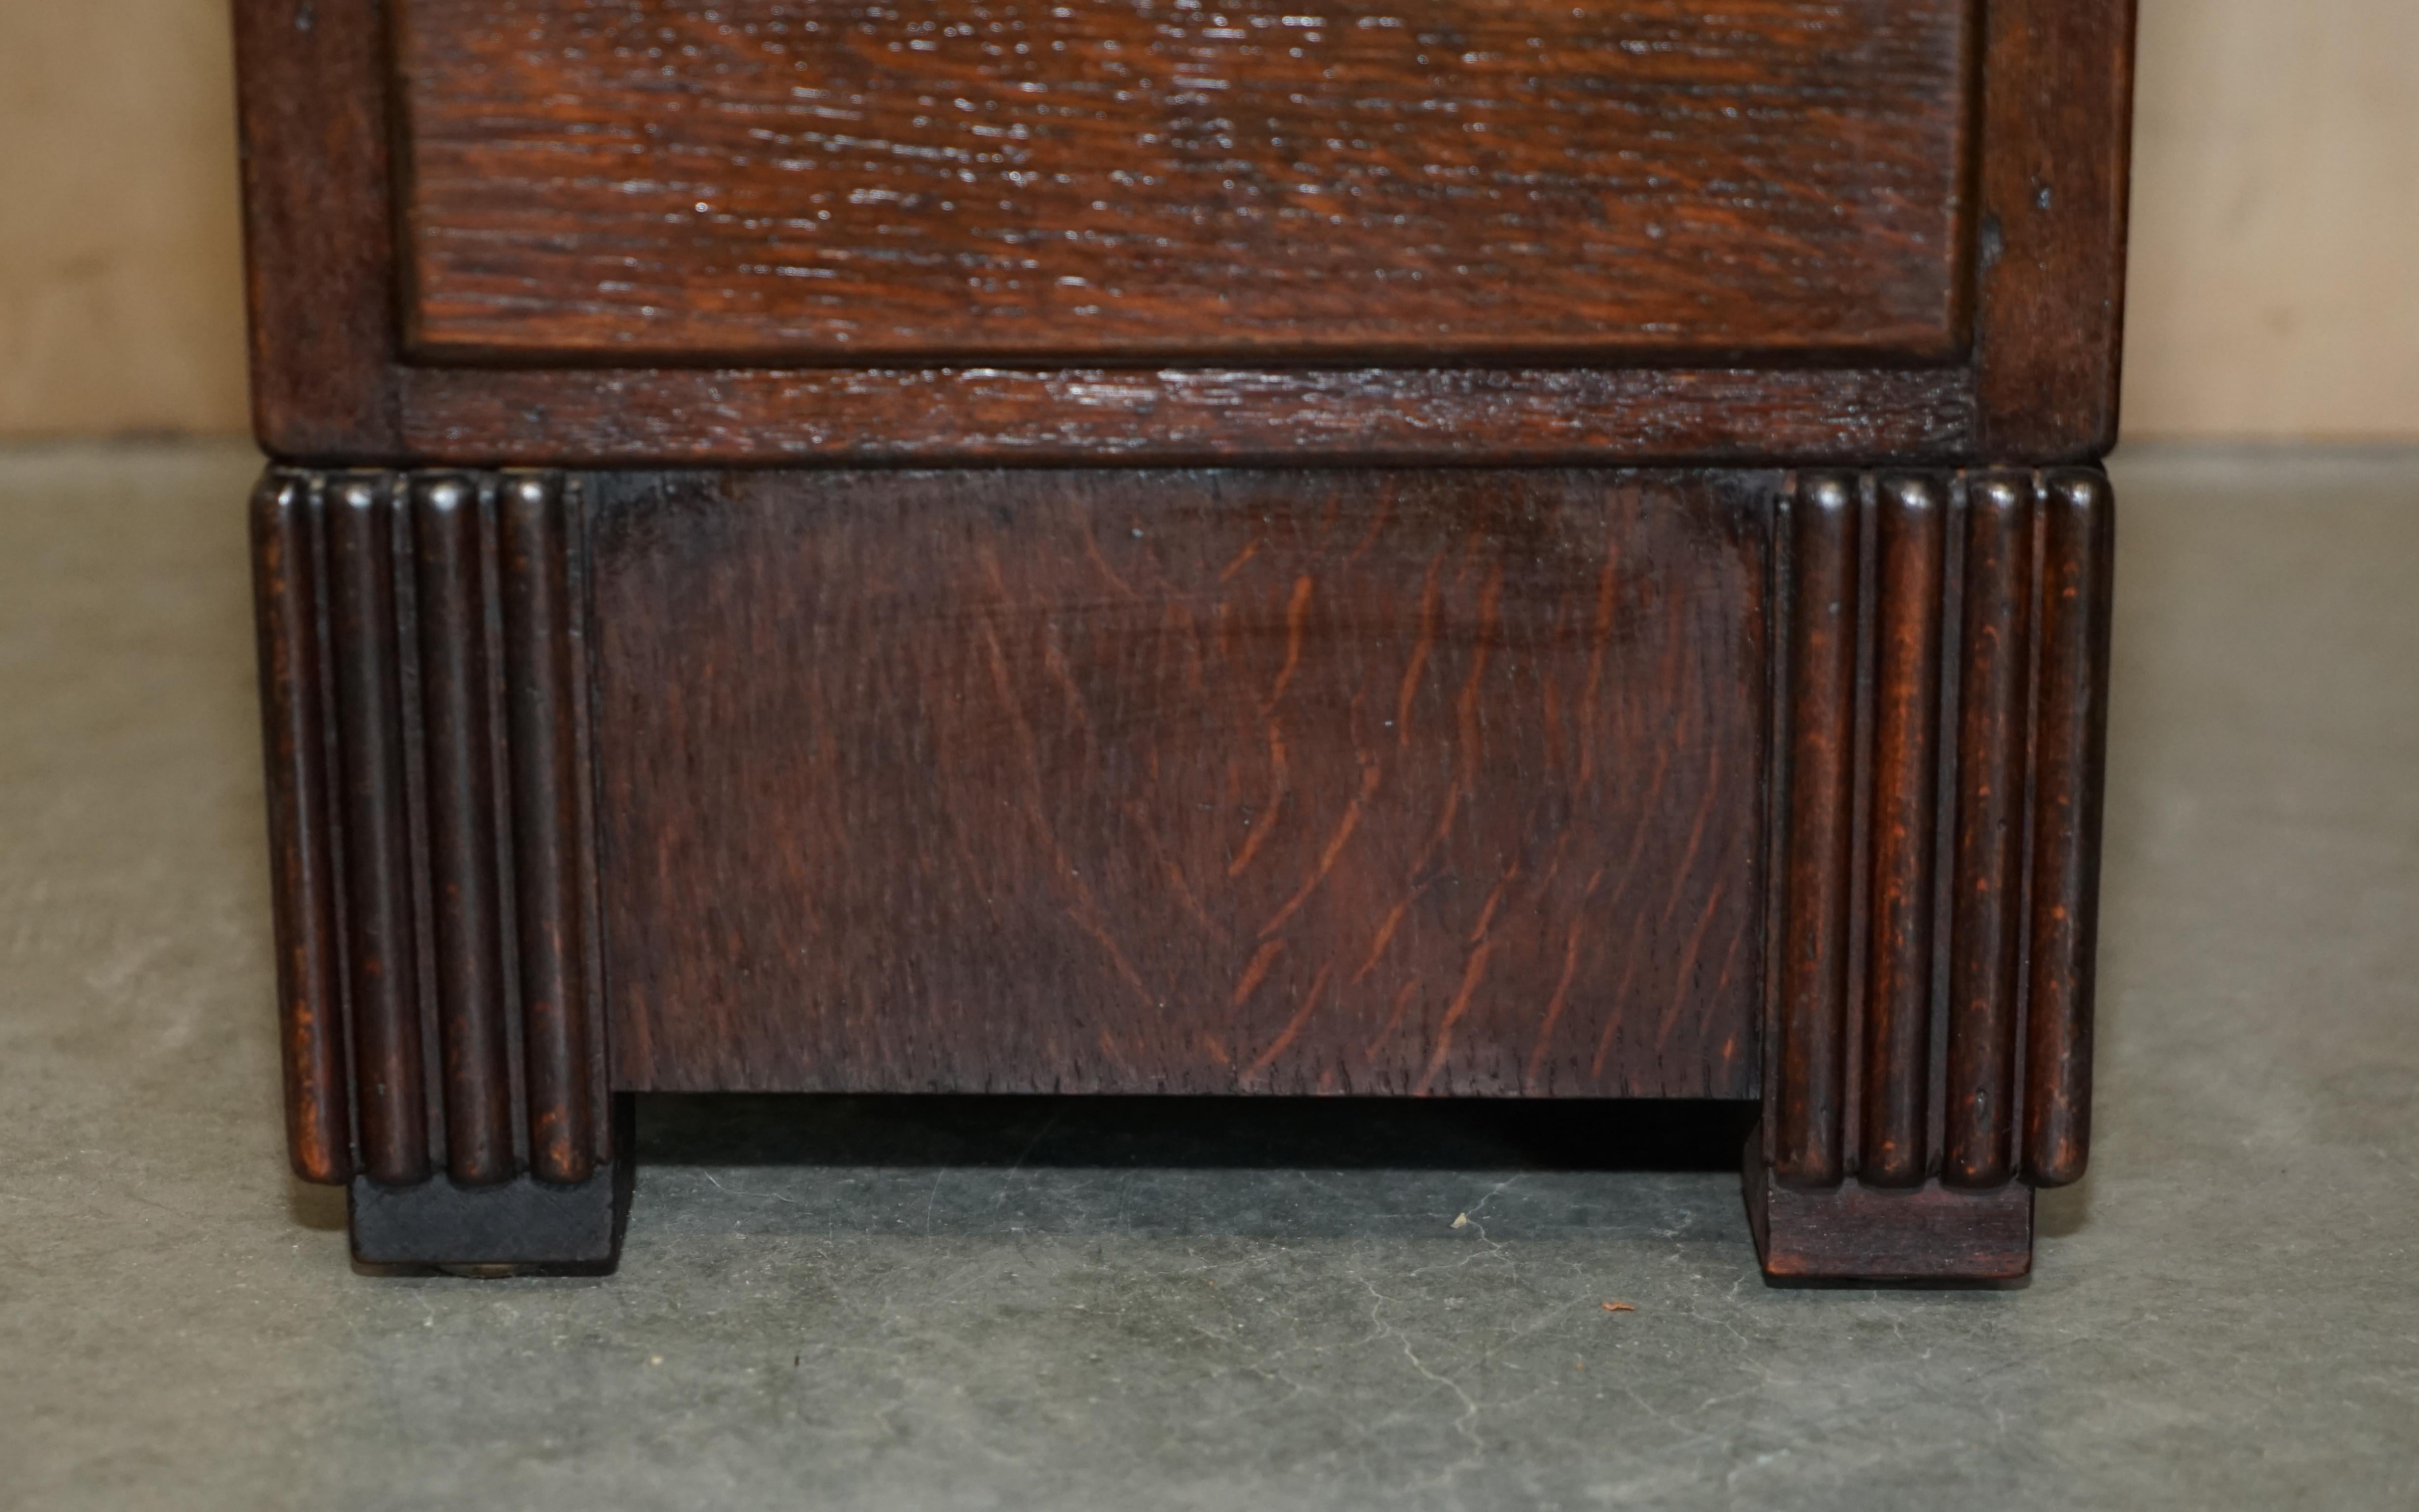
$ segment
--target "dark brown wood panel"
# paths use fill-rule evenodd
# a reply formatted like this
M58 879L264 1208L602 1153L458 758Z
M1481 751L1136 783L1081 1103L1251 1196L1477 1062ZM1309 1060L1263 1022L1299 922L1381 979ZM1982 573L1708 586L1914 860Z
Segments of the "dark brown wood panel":
M1150 370L402 370L407 456L470 463L536 463L569 466L660 463L848 461L1107 465L1181 462L1455 463L1757 462L1772 458L1952 460L1971 448L1971 385L1955 370L1572 370L1547 369Z
M1983 457L2005 465L2095 461L2117 443L2136 0L1988 0L1985 41L1976 365Z
M1752 1096L1758 1082L1768 515L1774 474L965 471L593 476L605 956L618 1089L638 1090L1012 1090Z
M417 130L393 66L386 8L297 0L234 0L240 76L257 435L275 457L328 465L697 465L811 459L1104 462L1431 461L1528 463L2045 462L2096 457L2114 438L2133 5L1992 0L1978 34L1980 125L1960 281L1978 283L1966 359L1951 367L1801 371L1746 355L1728 368L1637 352L1561 374L1508 357L1431 353L1326 373L1254 359L1197 373L1165 366L1106 384L1099 362L1008 368L888 362L814 373L766 367L664 367L602 352L573 367L470 366L404 346L405 275L393 229L405 215L389 149Z
M1445 359L1525 354L1827 352L1947 359L1963 347L1962 206L1975 33L1968 0L1644 0L1580 8L1557 0L1411 0L1387 7L1126 0L970 6L951 0L732 0L709 9L655 0L399 0L397 57L407 115L410 344L424 354L832 362L892 357Z
M272 453L354 463L391 460L398 448L394 405L396 338L395 253L390 178L386 27L381 7L310 0L235 0L252 391L256 434Z

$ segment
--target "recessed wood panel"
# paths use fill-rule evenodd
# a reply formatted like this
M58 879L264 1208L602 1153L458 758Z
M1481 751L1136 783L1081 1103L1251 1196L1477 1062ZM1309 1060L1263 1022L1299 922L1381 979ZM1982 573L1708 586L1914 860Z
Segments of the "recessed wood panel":
M595 474L591 478L604 937L617 1087L628 1090L1225 1092L1742 1097L1757 1089L1765 699L1765 539L1777 475L1535 471Z
M398 7L409 340L424 356L817 364L901 357L1375 359L1797 353L1940 359L1962 349L1960 198L1973 38L1967 0L1637 0L1612 7L1544 0L1408 0L1388 7L1083 0L1058 5L924 0L731 0L710 8L638 0L404 0Z

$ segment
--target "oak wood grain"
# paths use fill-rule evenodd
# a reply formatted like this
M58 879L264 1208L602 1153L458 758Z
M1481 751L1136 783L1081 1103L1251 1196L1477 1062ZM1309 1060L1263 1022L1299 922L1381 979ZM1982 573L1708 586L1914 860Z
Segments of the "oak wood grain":
M807 462L1113 465L1226 462L1342 465L1494 462L1534 465L1698 461L1749 464L1780 457L1845 462L1876 455L1945 463L1971 449L1971 384L1956 370L1629 369L1022 369L988 368L795 370L408 368L399 371L403 458L561 466Z
M1317 357L1325 372L1248 352L1213 363L1025 358L1009 366L828 357L829 372L715 364L693 349L677 368L610 352L518 369L407 345L410 256L391 231L407 219L388 154L419 128L391 58L382 11L291 0L237 0L257 435L274 457L325 465L697 465L790 461L1509 463L2017 463L2091 459L2113 438L2132 8L2015 0L1988 7L1961 120L1974 115L1980 130L1964 150L1983 196L1960 235L1954 283L1978 290L1962 355L1848 354L1846 367L1795 365L1812 353L1748 334L1749 353L1624 347L1596 361L1551 351L1552 365L1475 346L1357 358L1339 347ZM676 48L656 65L663 94L711 103L718 76ZM1768 202L1708 180L1700 214L1751 218ZM1841 53L1832 87L1846 111L1869 85L1873 60ZM1687 116L1693 97L1676 85L1655 106Z
M1993 0L1986 6L1980 198L1975 365L1982 456L2001 464L2088 462L2103 455L2116 443L2125 284L2136 0Z
M234 5L254 418L257 436L271 453L363 464L387 459L396 449L396 264L390 179L387 19L381 6L300 0L237 0Z
M1963 183L1972 32L1966 0L1740 0L1713 11L1690 0L1573 7L1557 0L1411 0L1387 7L1100 0L1048 7L927 0L732 0L707 10L648 0L403 0L396 9L408 159L409 344L422 354L526 359L857 361L886 357L1368 359L1749 350L1949 359L1963 346Z
M593 508L605 918L618 1089L1108 1091L1746 1096L1755 1090L1761 966L1764 546L1773 474L1028 472L597 475Z

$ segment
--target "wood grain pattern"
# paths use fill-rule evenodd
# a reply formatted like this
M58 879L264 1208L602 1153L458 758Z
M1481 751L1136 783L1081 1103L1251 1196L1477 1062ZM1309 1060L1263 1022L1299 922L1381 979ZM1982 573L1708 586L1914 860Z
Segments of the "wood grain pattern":
M362 465L387 460L397 449L397 280L390 179L387 20L381 6L301 0L234 0L254 416L256 434L271 453Z
M593 900L582 644L573 610L579 557L571 509L553 479L272 471L255 494L254 522L290 1138L296 1170L307 1180L408 1188L436 1180L465 1191L504 1190L525 1176L570 1186L586 1181L614 1155L605 1100L603 1031L593 993Z
M1552 0L1415 0L1383 8L1098 0L1051 7L970 7L952 0L732 0L707 11L649 0L404 0L396 8L408 133L411 344L428 355L639 360L749 358L769 364L888 356L1411 359L1624 352L1862 352L1945 359L1962 348L1961 201L1972 8L1961 0L1842 6L1808 0L1741 0L1714 14L1687 0L1574 8Z
M2040 474L1800 476L1784 503L1780 698L1786 760L1777 814L1776 985L1760 1170L1788 1189L1995 1189L2017 1176L2044 1186L2078 1177L2086 1158L2100 782L2103 764L2108 551L2113 506L2102 473L2072 468Z
M1985 83L1979 160L2000 222L1973 235L1956 279L1981 283L1966 361L1912 367L1674 366L1640 349L1615 366L1545 367L1465 355L1457 368L1424 353L1381 361L1332 354L1333 372L1229 361L1212 370L1161 363L1126 372L1099 362L1003 366L895 363L817 372L743 368L470 366L405 349L386 123L409 139L376 10L286 0L236 0L243 107L257 434L274 456L330 465L695 465L796 461L1536 463L2040 462L2094 457L2108 445L2121 263L2122 88L2130 65L2130 8L2018 0L1990 7L1976 77ZM715 83L675 50L659 63L667 95L710 100ZM1837 92L1853 97L1865 65L1844 57ZM1705 213L1754 215L1751 195ZM2046 172L2057 181L2045 210L2032 180Z
M1961 375L1940 371L1448 369L989 369L542 371L403 370L403 452L458 461L603 466L658 462L890 462L1089 465L1246 462L1382 465L1491 461L1533 465L1682 460L1750 462L1775 454L1844 461L1884 453L1914 460L1953 460L1970 446L1972 405Z
M1341 14L1100 0L1033 8L836 0L400 0L387 8L238 0L260 435L274 453L348 466L1019 464L1018 472L274 473L254 505L290 1136L298 1171L343 1182L401 1252L560 1221L591 1243L619 1181L609 1089L986 1089L1765 1097L1750 1197L1768 1260L1911 1275L2004 1275L2037 1185L2075 1179L2086 1158L2111 503L2096 471L1954 473L2089 460L2112 441L2133 7L2039 0L1444 5ZM1383 471L1389 465L1611 463L1872 471ZM1109 471L1176 464L1351 464L1358 471Z
M1980 456L2010 463L2088 462L2116 444L2124 290L2136 0L1988 0L1985 14L1978 310L1974 357Z
M2080 1179L2088 1157L2102 812L2116 507L2103 474L2077 469L2051 475L2042 503L2038 715L2035 734L2025 1175L2037 1185L2059 1185Z
M594 534L605 906L618 1087L635 1090L1007 1090L1747 1096L1756 1086L1765 544L1772 474L1182 472L597 475Z

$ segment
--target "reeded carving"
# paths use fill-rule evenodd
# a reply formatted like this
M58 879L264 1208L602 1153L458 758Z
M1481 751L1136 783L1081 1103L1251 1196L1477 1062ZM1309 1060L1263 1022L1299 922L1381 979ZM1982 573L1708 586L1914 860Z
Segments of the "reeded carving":
M308 1181L411 1187L441 1174L462 1188L486 1187L525 1176L565 1186L586 1181L613 1156L605 1108L603 1038L589 961L593 892L583 802L588 759L578 631L577 521L554 475L279 471L263 479L253 513L289 1134L295 1169Z
M2046 472L1822 474L1799 477L1782 505L1775 947L1764 1159L1783 1185L1989 1190L2014 1179L2053 1186L2079 1177L2086 1156L2113 500L2098 470Z

